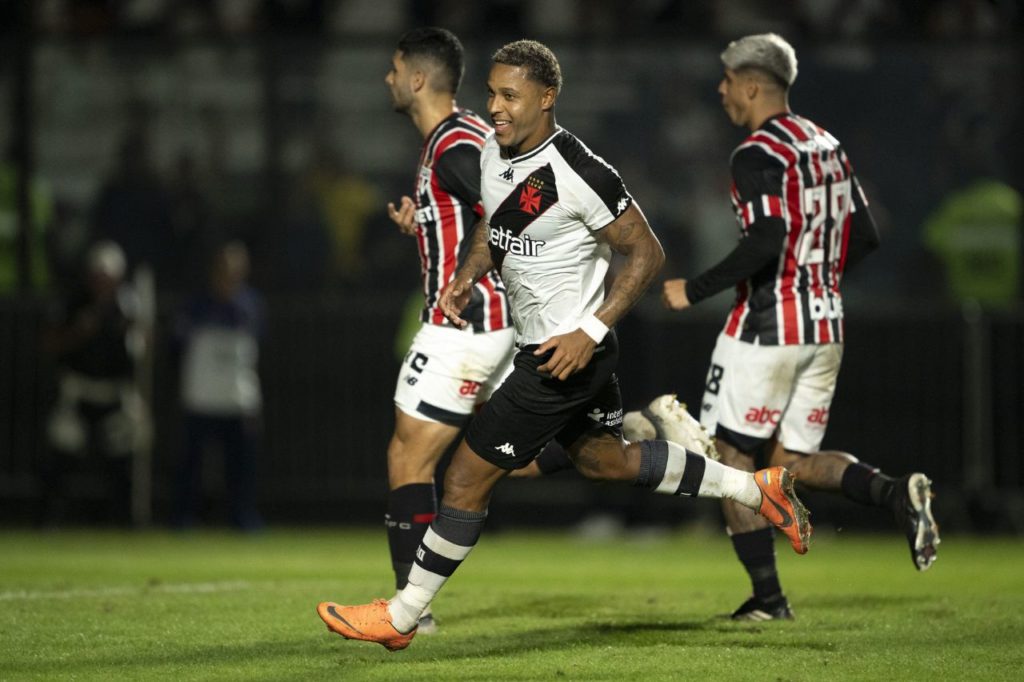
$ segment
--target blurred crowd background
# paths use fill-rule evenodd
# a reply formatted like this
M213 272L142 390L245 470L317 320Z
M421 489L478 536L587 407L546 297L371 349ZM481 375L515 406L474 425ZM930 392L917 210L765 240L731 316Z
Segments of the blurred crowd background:
M850 451L888 471L925 470L937 481L939 520L954 528L1024 532L1024 321L1021 304L1024 71L1024 7L1017 0L632 0L440 0L8 0L0 3L0 522L57 525L83 521L188 526L208 520L253 530L268 522L376 522L384 511L385 446L391 426L397 336L419 293L416 247L387 220L385 203L410 193L421 140L406 119L392 112L383 81L398 35L416 25L442 25L459 34L468 52L459 104L485 114L485 78L491 53L506 41L529 36L549 43L561 61L565 81L557 120L619 169L667 249L666 276L695 276L727 253L738 236L728 200L728 157L745 133L730 126L718 103L719 53L729 39L774 30L795 44L801 69L791 97L794 110L822 124L842 140L862 180L882 233L883 247L844 283L849 341L826 446ZM730 298L724 294L693 314L669 315L652 295L621 325L623 396L629 408L664 391L699 401L710 351ZM495 503L495 521L572 522L600 507L631 523L674 523L717 511L589 487L570 477L504 486ZM822 497L818 519L840 526L886 523ZM220 405L197 404L197 377L236 386ZM197 334L198 320L217 326L218 334Z

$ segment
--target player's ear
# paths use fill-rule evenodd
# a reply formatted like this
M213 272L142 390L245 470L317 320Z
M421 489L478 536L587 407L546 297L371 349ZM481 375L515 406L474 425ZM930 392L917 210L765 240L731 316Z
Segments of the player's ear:
M426 72L420 69L413 69L410 75L410 87L413 92L417 92L427 86L428 82L428 76Z
M553 87L547 87L544 91L541 98L541 106L543 111L551 111L554 107L557 96L557 90Z
M748 100L752 100L756 98L759 92L761 86L757 79L747 76L744 80L743 90Z

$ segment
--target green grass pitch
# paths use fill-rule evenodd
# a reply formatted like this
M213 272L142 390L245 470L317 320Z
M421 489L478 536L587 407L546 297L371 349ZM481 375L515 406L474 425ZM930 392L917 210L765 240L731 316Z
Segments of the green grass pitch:
M945 538L935 567L921 575L914 570L901 537L819 533L808 556L798 558L781 539L777 544L782 579L798 617L793 623L736 624L720 617L747 597L748 584L725 536L700 531L600 541L581 541L568 533L512 531L488 534L434 602L442 632L416 638L408 650L391 654L380 646L343 640L327 631L314 612L318 600L358 603L393 592L383 530L357 529L322 530L276 529L254 538L212 532L187 535L82 531L39 533L0 530L0 680L62 679L405 680L1006 680L1024 678L1024 544L1018 539Z

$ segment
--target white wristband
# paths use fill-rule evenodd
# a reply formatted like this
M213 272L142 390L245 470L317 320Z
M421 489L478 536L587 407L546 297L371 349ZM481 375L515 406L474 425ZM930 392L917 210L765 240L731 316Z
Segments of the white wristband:
M609 327L594 315L590 314L582 319L579 326L595 343L600 343L609 331Z

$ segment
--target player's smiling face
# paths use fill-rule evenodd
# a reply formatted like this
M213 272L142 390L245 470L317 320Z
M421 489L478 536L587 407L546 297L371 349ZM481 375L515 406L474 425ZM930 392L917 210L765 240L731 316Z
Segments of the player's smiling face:
M500 64L493 64L488 81L488 109L498 145L509 149L510 155L515 156L526 152L538 145L554 132L553 108L556 90L529 78L527 68Z
M401 51L397 51L393 54L391 67L386 74L385 81L391 93L393 110L400 113L407 113L412 105L412 90L410 84L411 69L404 59Z

